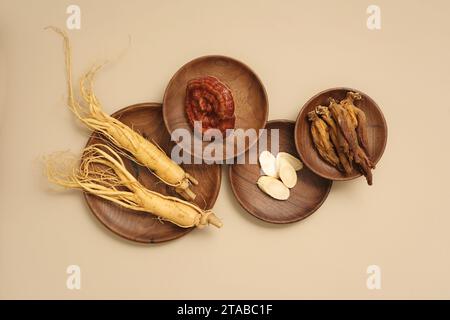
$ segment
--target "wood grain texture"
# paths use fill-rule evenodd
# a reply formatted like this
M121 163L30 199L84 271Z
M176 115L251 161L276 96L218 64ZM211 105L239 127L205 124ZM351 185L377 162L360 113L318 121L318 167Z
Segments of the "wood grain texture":
M193 132L186 115L185 104L186 86L189 80L198 77L209 75L217 78L231 89L235 105L235 114L236 118L235 129L254 129L258 130L264 128L267 121L268 113L268 100L266 91L262 83L256 74L247 66L241 62L228 57L215 55L201 57L187 63L177 71L170 81L165 91L163 105L163 115L166 127L170 133L179 128L183 128ZM232 139L223 142L223 159L232 158L226 154L225 148L233 148L236 152L236 140ZM245 148L242 153L257 142L257 138L247 140ZM199 158L203 158L203 155L195 153L195 150L187 150L192 154ZM209 142L202 142L204 148Z
M232 189L236 198L243 208L251 214L260 219L268 222L281 224L294 222L306 218L318 209L327 197L332 185L331 181L318 176L305 167L297 173L298 182L294 188L290 189L290 196L288 200L282 201L274 199L263 192L259 189L256 183L261 174L259 164L234 164L229 167L229 176ZM294 130L295 122L286 120L275 120L267 122L266 129L279 129L279 151L287 152L298 157L295 146L294 139ZM268 139L267 149L270 150L272 142Z
M108 229L125 238L134 241L145 243L158 243L178 238L190 232L193 228L182 228L166 221L162 223L153 214L126 209L101 198L85 193L85 197L89 207L94 214ZM113 114L113 116L143 135L147 139L155 142L169 155L174 143L170 141L170 136L163 124L161 104L155 103L144 103L130 106ZM197 194L194 203L202 208L211 209L216 201L221 186L221 169L219 165L208 165L204 164L188 165L181 166L201 183L197 186L192 186L192 190ZM147 188L165 195L179 196L172 188L162 183L146 168L138 165L126 158L122 157L128 170ZM95 132L90 138L87 145L102 142Z
M384 117L380 109L373 99L366 94L356 89L340 87L336 88L328 89L317 94L307 101L299 113L296 121L295 130L295 139L297 151L305 165L318 175L331 180L350 180L362 176L361 172L354 167L353 172L347 175L341 172L323 160L316 149L313 142L310 127L310 123L308 120L307 113L313 110L316 106L321 105L329 106L328 99L331 97L339 101L343 99L348 91L359 92L362 96L362 100L355 101L355 105L365 112L367 120L367 128L370 158L376 164L380 159L384 152L387 140L387 125ZM374 183L376 183L376 168L374 171Z

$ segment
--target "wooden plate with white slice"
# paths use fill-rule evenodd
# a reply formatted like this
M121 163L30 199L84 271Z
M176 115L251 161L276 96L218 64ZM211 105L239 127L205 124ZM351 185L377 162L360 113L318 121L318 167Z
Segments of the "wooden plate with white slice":
M332 181L323 178L315 174L305 166L297 172L297 183L294 187L290 189L290 197L286 200L276 200L265 193L258 188L257 182L261 175L261 168L259 164L248 164L247 160L245 164L234 164L229 166L229 178L234 195L242 207L251 214L256 217L267 222L282 224L295 222L303 219L309 216L320 207L327 197L332 185ZM279 129L279 151L288 153L299 158L295 145L294 132L295 122L286 120L274 120L267 123L266 129ZM271 150L271 141L269 137L267 144L267 149ZM247 153L245 158L248 159Z

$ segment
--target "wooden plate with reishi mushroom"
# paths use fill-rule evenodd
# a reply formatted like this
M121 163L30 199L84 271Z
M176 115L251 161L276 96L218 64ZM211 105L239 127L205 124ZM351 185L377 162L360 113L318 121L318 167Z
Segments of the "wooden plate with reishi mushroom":
M182 66L174 75L168 84L164 94L163 107L163 116L167 130L171 133L178 129L183 129L193 133L194 121L201 122L202 137L193 134L191 139L197 139L196 143L183 144L177 141L184 150L200 159L210 160L202 151L211 143L206 129L218 130L224 137L220 143L223 150L221 160L231 159L247 150L257 142L258 136L253 136L246 141L243 149L238 148L238 139L234 138L239 129L245 130L252 129L257 131L264 128L268 115L268 98L264 86L256 73L243 63L230 57L214 55L197 58ZM203 148L193 147L198 142ZM228 128L230 130L229 134L225 133Z

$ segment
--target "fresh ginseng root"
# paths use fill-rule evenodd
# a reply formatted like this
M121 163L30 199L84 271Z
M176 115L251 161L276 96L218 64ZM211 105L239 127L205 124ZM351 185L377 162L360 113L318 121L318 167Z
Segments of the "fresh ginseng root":
M359 145L358 140L355 129L352 124L352 121L350 116L346 109L342 107L342 105L338 103L333 99L330 99L329 109L333 118L337 124L343 135L347 141L356 163L360 168L362 172L366 177L366 179L369 185L372 185L373 180L372 175L371 168L373 168L373 164L364 151Z
M359 108L355 106L354 101L363 99L359 93L351 92L347 92L346 98L341 101L341 105L347 110L349 114L352 119L352 124L354 124L360 146L361 146L370 158L368 143L367 126L367 120L364 112Z
M95 95L93 86L96 73L103 65L97 66L90 69L80 80L80 99L76 99L73 87L72 70L72 59L70 42L67 34L63 31L55 27L46 27L63 37L67 80L68 93L68 106L77 118L89 128L100 134L119 149L126 151L121 154L138 164L146 167L160 180L164 183L172 187L184 198L188 200L194 200L196 196L191 189L191 185L197 185L199 182L176 163L157 145L149 141L136 131L119 120L107 114L103 109L103 107Z
M345 173L349 174L353 171L352 162L351 164L352 159L349 151L349 147L347 142L338 128L335 122L331 116L328 108L324 106L317 106L316 109L316 113L321 116L321 117L327 124L330 128L330 136L331 140L334 145L341 164L342 165L339 169L343 169Z
M220 228L223 222L209 210L205 210L191 203L172 196L167 196L148 189L128 171L122 158L114 149L106 145L94 144L85 148L80 162L72 160L77 159L72 155L68 158L59 153L46 157L46 167L48 179L52 182L67 188L79 189L128 209L154 214L162 221L169 221L178 226L184 228L197 227L201 228L210 224Z
M330 140L330 136L328 128L326 123L316 114L315 110L308 113L308 118L311 123L311 131L314 143L319 153L323 159L334 167L339 167L340 163L339 159Z

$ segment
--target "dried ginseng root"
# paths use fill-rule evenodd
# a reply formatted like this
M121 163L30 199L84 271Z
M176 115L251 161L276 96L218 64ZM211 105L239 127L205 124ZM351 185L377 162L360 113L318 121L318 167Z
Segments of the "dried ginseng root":
M347 142L338 128L333 118L332 118L328 107L322 106L318 106L316 109L316 113L326 122L330 129L330 137L333 144L337 152L338 157L341 165L338 169L343 169L345 173L349 174L353 171L352 161L352 157L349 151L349 147Z
M364 174L369 185L372 185L373 179L371 169L374 167L371 161L367 156L364 151L359 145L357 135L352 123L352 119L348 111L333 99L330 99L329 109L333 118L337 124L343 135L349 144L350 150L352 152L355 163L359 166Z
M84 151L81 163L74 162L74 156L69 164L63 153L55 154L46 158L47 177L50 181L67 188L79 189L102 198L129 209L151 213L163 220L169 221L183 228L196 227L200 228L210 224L220 228L223 222L209 210L204 210L193 204L175 197L166 196L146 188L126 169L123 161L119 155L114 149L105 145L97 144L87 147Z
M330 140L330 136L328 128L326 123L316 114L315 110L308 113L308 118L311 123L311 132L313 139L315 145L319 153L323 159L333 166L338 167L340 163L339 159L335 152L334 147Z
M370 157L368 145L367 122L365 114L362 110L354 105L354 100L361 100L362 98L359 93L351 92L347 92L346 98L340 102L343 107L347 110L350 115L352 119L352 123L355 125L355 129L357 134L359 143L366 153L368 157Z

